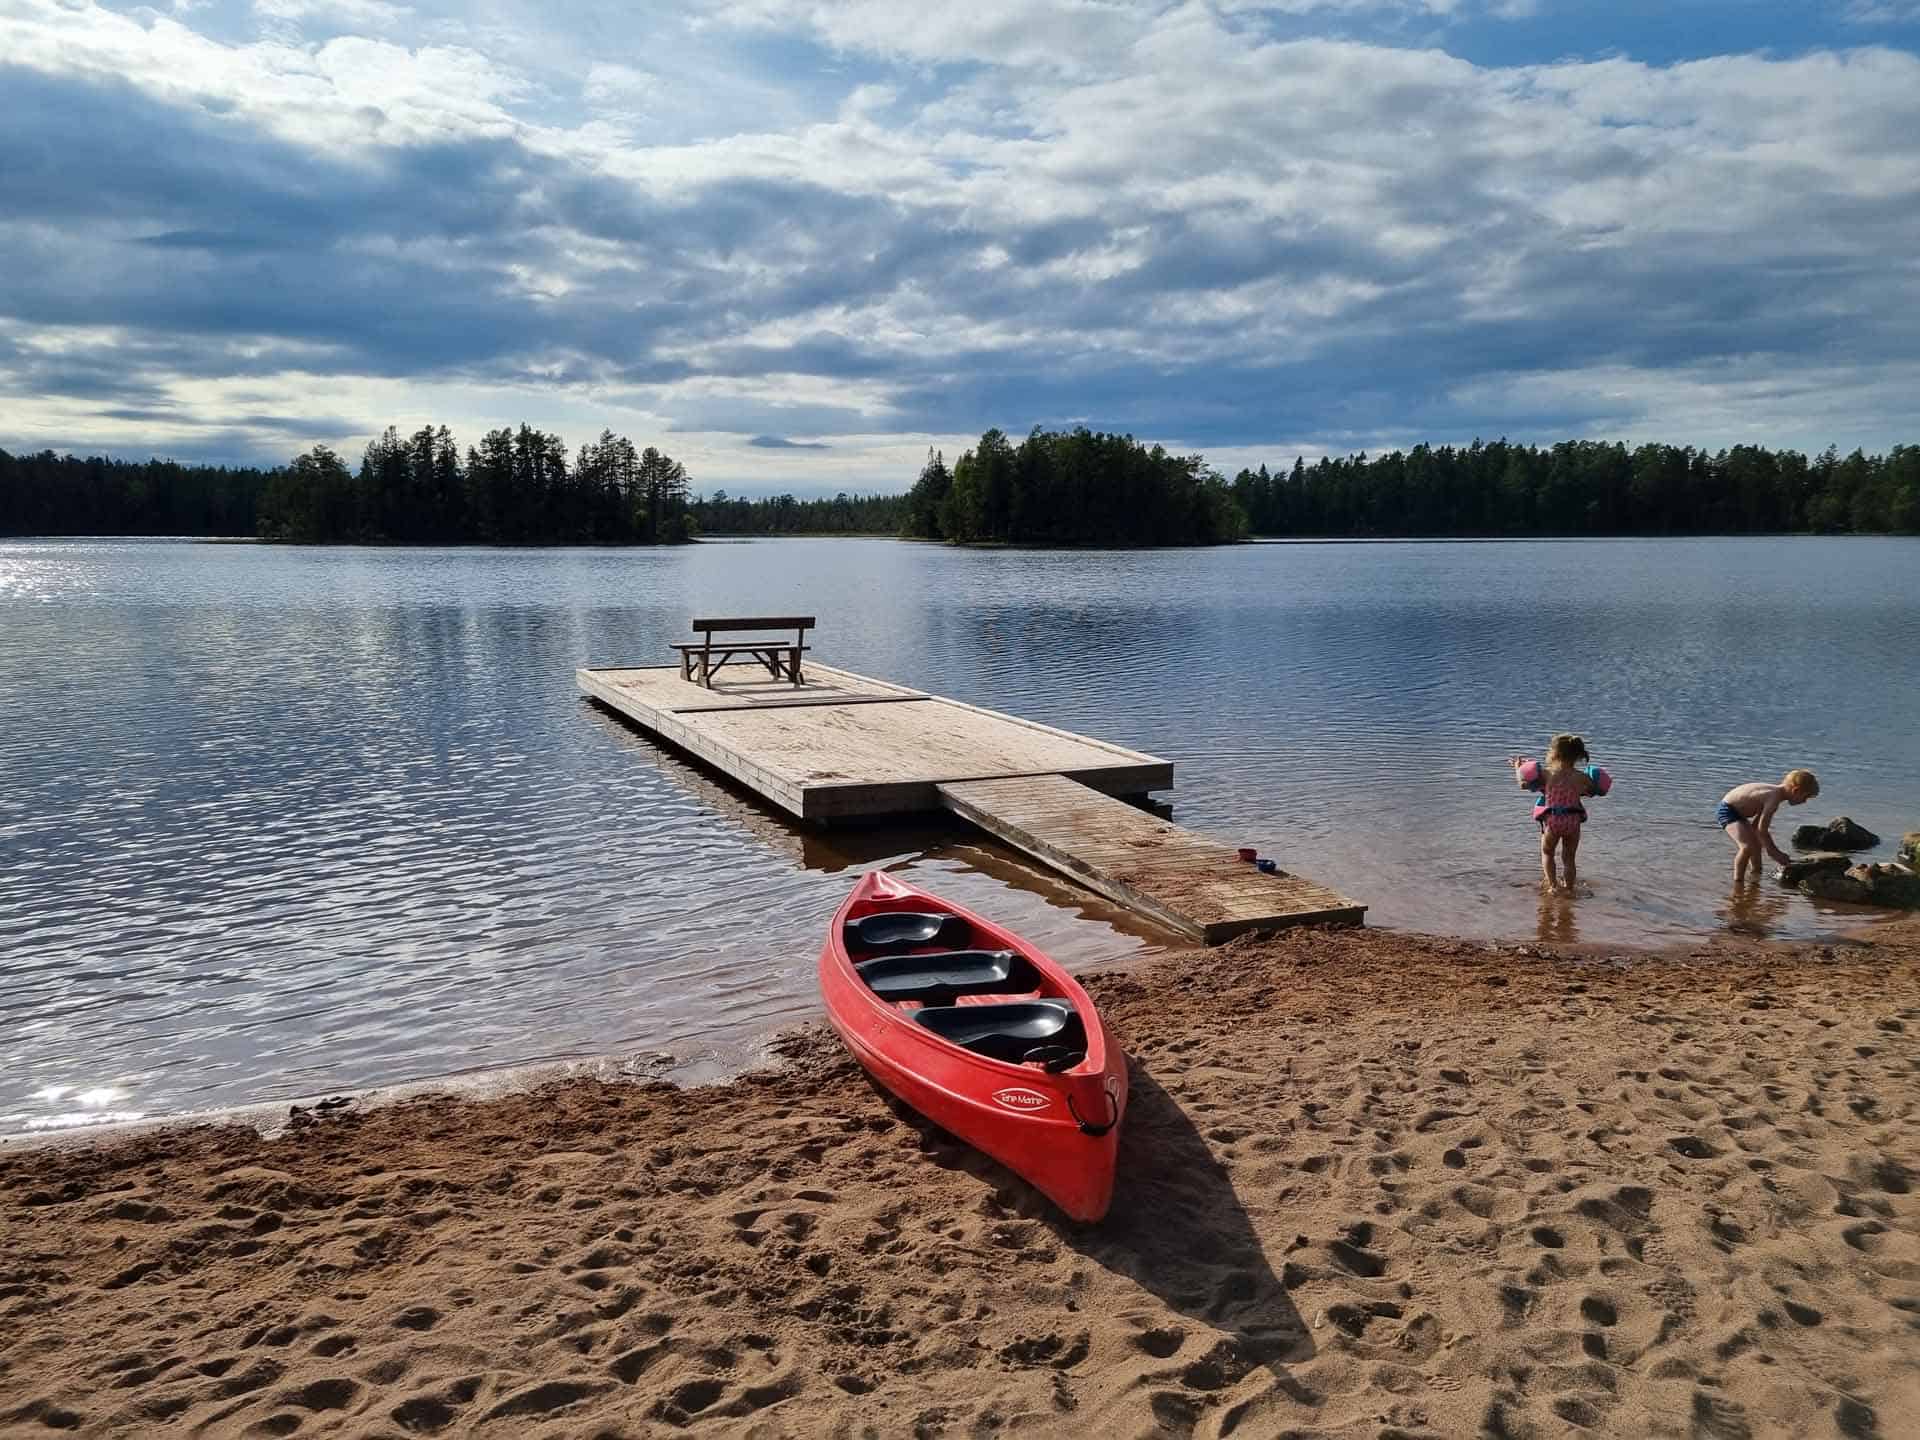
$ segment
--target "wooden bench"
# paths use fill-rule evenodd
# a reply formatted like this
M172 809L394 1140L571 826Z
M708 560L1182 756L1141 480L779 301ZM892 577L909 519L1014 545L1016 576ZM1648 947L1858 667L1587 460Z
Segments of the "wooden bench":
M675 643L672 647L680 653L681 678L711 689L713 675L735 656L745 655L761 663L775 679L786 678L796 687L803 682L801 656L811 648L804 642L807 631L816 625L815 617L730 617L692 619L690 628L703 634L700 641ZM759 632L795 630L793 641L739 638Z

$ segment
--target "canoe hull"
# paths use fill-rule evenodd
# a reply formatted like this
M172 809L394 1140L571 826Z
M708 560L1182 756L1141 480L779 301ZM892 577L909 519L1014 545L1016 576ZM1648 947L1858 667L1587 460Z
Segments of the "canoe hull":
M926 1118L1025 1179L1074 1220L1093 1221L1104 1217L1111 1199L1119 1131L1127 1100L1125 1056L1082 988L1043 952L980 917L880 871L865 876L837 914L820 958L820 982L830 1021L856 1058L879 1085ZM1086 1058L1061 1074L991 1058L956 1046L913 1021L911 1013L878 999L859 977L842 939L847 920L875 910L910 907L959 915L985 943L1019 951L1040 971L1042 994L1071 1001L1088 1035Z

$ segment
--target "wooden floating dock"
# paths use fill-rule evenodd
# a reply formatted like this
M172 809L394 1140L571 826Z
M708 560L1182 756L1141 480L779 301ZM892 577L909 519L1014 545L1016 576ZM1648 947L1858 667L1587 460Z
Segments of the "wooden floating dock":
M678 666L580 669L580 691L807 823L830 823L949 810L1093 890L1194 938L1213 944L1240 933L1303 923L1360 923L1365 907L1296 875L1260 873L1228 848L1114 798L1172 788L1172 762L1117 745L819 664L809 664L800 686L747 667L720 672L710 689L681 678Z

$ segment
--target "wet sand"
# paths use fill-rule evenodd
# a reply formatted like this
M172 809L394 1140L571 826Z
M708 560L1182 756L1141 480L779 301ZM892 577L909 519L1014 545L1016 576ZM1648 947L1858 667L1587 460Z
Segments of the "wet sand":
M1136 1062L1114 1213L1098 1227L1064 1223L1019 1182L878 1095L824 1028L793 1033L779 1069L699 1090L575 1079L516 1096L310 1111L274 1139L237 1125L0 1151L0 1434L276 1436L1290 1435L1410 1440L1460 1436L1893 1437L1915 1433L1920 1384L1920 934L1887 926L1859 944L1781 948L1727 942L1638 959L1367 932L1305 933L1172 956L1089 983Z

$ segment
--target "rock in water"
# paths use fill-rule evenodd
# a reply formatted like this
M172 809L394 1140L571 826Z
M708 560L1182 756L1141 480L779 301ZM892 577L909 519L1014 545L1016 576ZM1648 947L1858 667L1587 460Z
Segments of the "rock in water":
M1920 872L1901 864L1857 864L1843 872L1829 869L1816 871L1803 877L1799 888L1805 893L1834 901L1909 909L1920 908Z
M1792 840L1795 847L1833 851L1851 851L1876 847L1880 842L1880 837L1856 823L1849 817L1842 816L1829 821L1825 826L1803 825L1794 830Z
M1799 883L1799 889L1805 894L1823 899L1864 905L1872 903L1871 888L1865 879L1856 877L1853 871L1821 870L1805 876Z
M1849 856L1840 853L1826 852L1799 857L1781 867L1778 877L1781 883L1790 886L1797 886L1808 876L1827 871L1837 872L1846 870L1852 863Z
M1901 846L1901 858L1903 863L1920 870L1920 831L1907 832L1903 838Z
M1861 878L1868 885L1871 897L1869 903L1904 909L1920 908L1920 873L1905 865L1896 863L1880 863L1856 866L1847 872L1849 876Z

